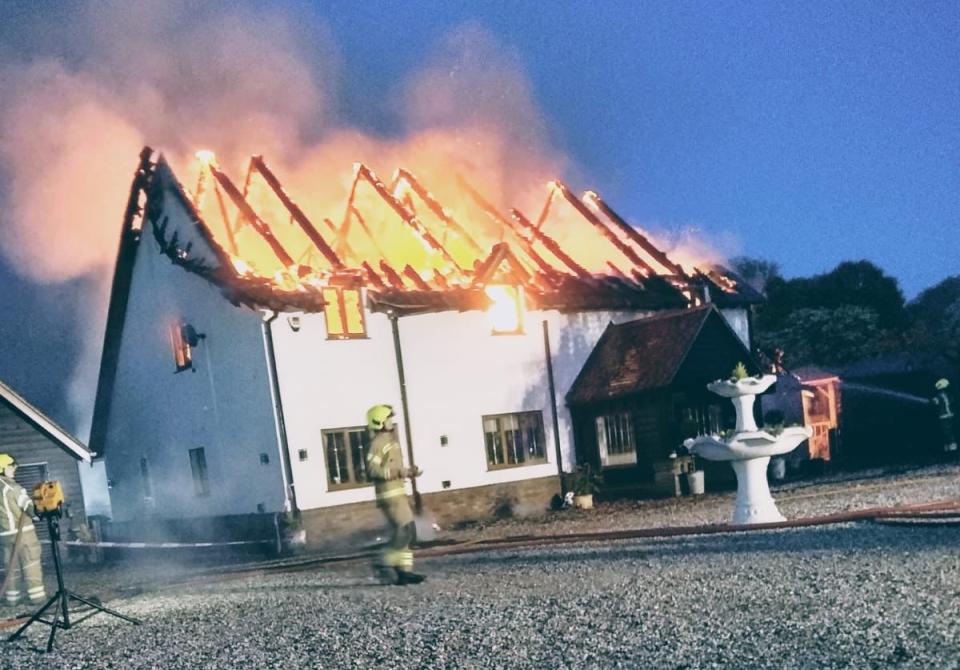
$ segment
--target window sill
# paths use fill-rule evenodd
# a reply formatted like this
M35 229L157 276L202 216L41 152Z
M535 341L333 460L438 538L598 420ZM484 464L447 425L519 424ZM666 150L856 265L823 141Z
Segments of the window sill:
M539 460L527 461L523 463L513 464L504 464L492 465L488 463L488 472L499 471L538 465L543 465L549 462L545 459Z
M367 488L373 488L373 482L350 483L342 484L333 484L328 482L328 492L333 492L358 489Z

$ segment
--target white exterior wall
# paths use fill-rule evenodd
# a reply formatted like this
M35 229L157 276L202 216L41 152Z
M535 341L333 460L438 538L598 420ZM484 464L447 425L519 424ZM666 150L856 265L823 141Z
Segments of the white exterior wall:
M117 521L135 520L145 514L139 459L147 457L153 484L156 516L162 518L196 517L256 512L260 502L268 512L283 509L282 475L259 314L252 310L234 307L210 283L180 267L161 254L148 226L138 246L109 417L104 457L111 486L112 511ZM182 317L207 337L192 350L195 370L176 373L167 325ZM195 494L188 450L204 447L210 495L201 498ZM180 240L188 239L189 223L179 206L166 206L165 211L182 232ZM259 453L268 453L269 463L261 466Z
M750 336L750 330L749 317L747 309L742 308L719 309L721 314L748 350L752 351Z
M442 481L450 481L449 490L556 475L557 469L541 321L549 322L562 455L566 470L574 463L572 428L564 397L608 323L640 318L648 313L595 312L566 315L555 312L527 312L523 335L492 335L486 313L474 311L441 313L402 317L399 323L416 464L425 472L418 482L420 492L443 491ZM373 500L372 487L328 491L321 430L363 425L368 407L381 402L394 405L401 439L405 449L400 393L391 328L387 315L366 313L368 340L327 340L323 315L302 315L299 332L294 332L283 316L272 325L279 377L298 505L306 509ZM542 411L547 459L545 464L488 470L481 416L534 410ZM302 462L296 457L300 448L308 451L308 459ZM441 447L440 436L448 437L448 444Z

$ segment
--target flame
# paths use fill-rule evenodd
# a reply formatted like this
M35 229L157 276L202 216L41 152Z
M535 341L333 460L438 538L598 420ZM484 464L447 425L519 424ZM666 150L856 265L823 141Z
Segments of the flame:
M212 165L216 165L216 158L215 153L211 150L202 149L195 152L194 157L205 167Z
M541 181L539 204L532 204L533 219L518 210L498 210L496 204L483 204L487 194L438 158L425 178L411 170L396 168L389 183L384 183L370 166L358 161L338 180L303 180L305 169L296 172L292 189L277 186L279 178L267 164L251 162L244 179L230 178L236 188L232 195L211 176L210 168L217 161L213 150L195 152L197 173L196 208L216 239L231 256L238 274L260 277L287 291L327 285L337 259L343 266L357 270L364 262L387 283L394 272L406 288L413 288L417 278L433 286L470 286L473 272L499 242L507 242L522 267L532 276L541 270L542 261L567 274L615 275L629 278L675 274L645 248L591 190L578 199L560 180ZM517 289L490 286L488 295L495 305L496 330L514 331L522 326ZM687 243L674 258L677 247L668 250L671 259L689 270L710 255L704 253L691 257ZM296 220L284 197L300 208L314 229L313 233ZM336 258L313 243L319 234ZM665 248L643 233L656 247Z
M488 318L491 324L494 333L516 333L522 331L523 323L522 289L518 287L502 285L491 285L484 288L484 292L492 302L487 311Z

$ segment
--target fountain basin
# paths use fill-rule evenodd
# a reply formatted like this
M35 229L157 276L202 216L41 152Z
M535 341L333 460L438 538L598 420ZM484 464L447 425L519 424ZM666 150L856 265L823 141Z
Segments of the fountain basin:
M767 468L771 457L782 455L791 451L811 435L813 431L806 427L791 427L776 435L763 431L737 432L728 442L712 435L685 440L684 444L691 452L708 460L730 462L737 479L737 496L731 523L739 525L747 524L783 522L785 518L779 511L770 493L767 477Z

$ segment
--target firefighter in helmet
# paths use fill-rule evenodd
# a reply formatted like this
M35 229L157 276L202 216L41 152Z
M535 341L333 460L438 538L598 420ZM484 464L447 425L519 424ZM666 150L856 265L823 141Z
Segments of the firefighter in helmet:
M5 453L0 453L0 515L0 543L2 547L4 564L8 575L5 592L3 596L8 605L16 605L21 597L21 581L25 585L26 595L33 604L41 603L45 598L41 560L41 549L32 519L34 511L33 501L25 489L14 480L17 464L15 458Z
M404 486L405 480L419 475L420 471L404 467L400 445L395 431L394 414L391 405L376 405L367 412L367 426L372 438L366 458L368 474L374 482L377 505L386 517L390 530L390 537L384 550L375 562L375 569L382 581L400 585L421 583L426 577L412 572L413 556L410 546L416 535L414 519Z
M954 415L951 400L948 393L949 383L947 379L941 378L935 384L936 394L932 401L937 407L944 441L944 452L956 453L958 449L957 441L955 437L953 427Z

